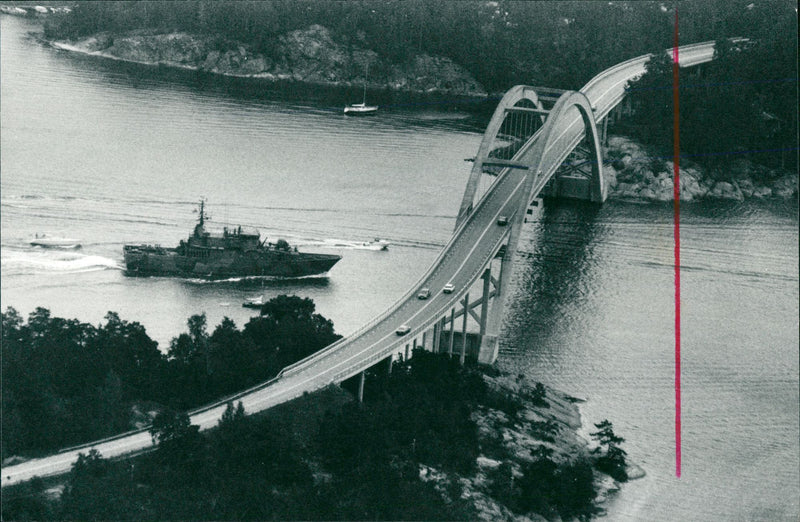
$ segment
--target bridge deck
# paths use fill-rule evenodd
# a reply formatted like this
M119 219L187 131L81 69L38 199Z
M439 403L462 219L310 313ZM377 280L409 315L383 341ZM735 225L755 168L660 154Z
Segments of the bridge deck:
M527 175L534 175L533 194L538 193L570 152L583 138L584 128L579 111L575 109L567 112L553 125L548 146L543 150L541 158L529 158L539 138L538 133L519 151L514 161L541 165L537 173L517 168L505 168L420 281L392 307L371 323L357 332L284 371L280 377L266 384L244 392L239 397L247 412L254 413L355 375L391 354L404 351L404 345L449 312L478 278L502 244L509 229L495 224L500 215L512 217L529 196L523 192ZM69 470L79 453L95 447L106 458L144 451L152 446L149 432L140 431L85 445L51 456L7 467L2 470L2 485L8 485L39 476L63 473ZM640 57L608 69L589 82L582 90L592 105L595 119L599 121L624 97L627 81L643 73L647 57ZM693 65L713 58L713 42L680 47L681 63ZM216 426L225 408L225 404L214 404L196 411L190 418L204 430ZM429 287L433 293L428 300L417 300L416 291L423 287ZM395 329L402 324L410 325L412 331L404 337L396 336ZM455 293L443 294L440 290L449 281L457 287Z

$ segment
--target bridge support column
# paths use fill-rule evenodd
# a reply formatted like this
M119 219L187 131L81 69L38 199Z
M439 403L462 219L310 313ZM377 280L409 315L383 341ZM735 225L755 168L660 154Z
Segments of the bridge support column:
M488 315L488 310L490 294L491 274L491 268L486 268L482 276L483 282L483 291L481 304L480 323L480 333L481 337L486 334L486 330Z
M506 265L508 256L504 255L504 256L500 258L500 267L497 280L495 286L495 296L496 298L501 295L503 284L504 273L506 269ZM512 227L509 231L510 234L513 233L513 224Z
M501 321L507 285L505 279L509 276L505 272L511 269L513 256L516 251L516 245L522 225L521 223L513 223L509 229L509 239L504 254L500 259L500 267L497 280L495 284L495 294L491 318L487 322L489 333L484 332L480 339L480 346L478 354L478 362L486 364L493 364L496 360L499 350L498 337L499 325Z
M448 357L452 358L453 353L454 341L454 328L455 312L455 308L452 308L450 316L450 332L448 352Z
M441 323L438 319L434 324L433 331L433 345L432 350L434 353L438 353L439 349L441 330Z
M464 311L462 325L462 343L459 361L461 365L464 365L465 361L467 338L467 324L469 300L469 293L466 293L463 301Z
M445 315L441 318L438 337L439 341L439 352L440 354L443 350L442 343L442 336L445 329L446 319Z
M393 355L389 355L386 360L387 364L387 374L391 376L393 364Z
M422 336L422 348L423 350L427 350L426 338L427 336L427 331L423 331Z
M358 396L358 401L359 403L363 403L363 397L365 378L365 373L363 370L359 375Z
M417 341L416 337L413 341L412 350L412 354L413 352L413 351L417 349Z

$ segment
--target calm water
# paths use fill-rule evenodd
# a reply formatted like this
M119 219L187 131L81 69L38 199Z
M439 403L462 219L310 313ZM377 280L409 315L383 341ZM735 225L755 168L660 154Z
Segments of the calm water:
M25 314L42 305L57 315L98 323L109 309L143 324L164 350L191 314L205 311L214 326L227 314L241 326L251 314L239 305L246 297L292 292L315 299L319 312L331 318L342 334L353 330L396 300L426 268L449 237L470 165L462 161L476 152L483 123L455 108L375 100L388 105L376 119L346 119L340 107L358 92L273 87L76 56L42 47L27 37L29 22L3 15L1 24L2 188L2 307L13 306ZM683 477L674 479L672 223L670 206L609 204L600 208L564 203L550 207L521 244L500 365L590 400L582 406L587 422L611 419L631 456L649 475L628 485L609 507L610 520L797 520L800 515L798 465L798 223L796 202L683 206ZM284 237L304 250L339 253L344 257L327 278L291 283L216 282L124 278L120 269L122 244L132 241L172 245L189 233L194 221L193 208L200 196L207 196L214 225L253 225L271 238ZM27 239L42 232L80 239L83 249L57 252L28 247ZM379 236L392 242L390 252L367 251L356 246Z

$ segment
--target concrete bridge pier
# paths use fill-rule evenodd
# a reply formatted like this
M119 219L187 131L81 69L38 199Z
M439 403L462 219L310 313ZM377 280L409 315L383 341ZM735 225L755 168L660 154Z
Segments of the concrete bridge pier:
M359 374L358 395L358 401L359 403L363 403L364 388L365 380L365 371L361 371Z
M466 353L467 335L467 321L469 306L469 293L466 293L463 300L464 311L463 315L462 328L462 342L460 356L459 361L462 366L465 362Z
M482 299L479 326L479 332L481 336L485 335L488 316L489 301L490 297L491 273L491 267L485 269L481 277L483 280Z
M450 327L449 336L448 357L452 359L454 344L454 330L455 312L455 308L452 308L450 315Z
M439 332L439 348L438 352L441 353L444 349L442 346L442 338L444 331L446 327L446 320L447 320L446 316L443 316L440 321Z

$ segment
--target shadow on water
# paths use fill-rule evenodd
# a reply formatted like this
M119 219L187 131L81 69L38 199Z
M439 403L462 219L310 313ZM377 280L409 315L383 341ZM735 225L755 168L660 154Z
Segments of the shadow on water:
M514 293L509 300L510 305L504 331L504 346L522 348L546 344L563 324L564 316L577 300L585 300L590 292L590 274L593 264L593 246L603 233L604 228L598 218L602 206L587 202L563 200L547 200L541 220L533 225L532 235L523 232L514 266Z

